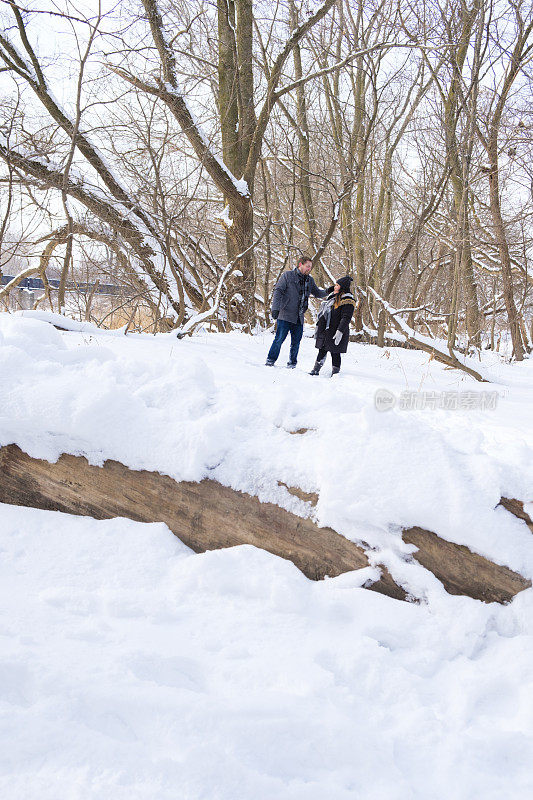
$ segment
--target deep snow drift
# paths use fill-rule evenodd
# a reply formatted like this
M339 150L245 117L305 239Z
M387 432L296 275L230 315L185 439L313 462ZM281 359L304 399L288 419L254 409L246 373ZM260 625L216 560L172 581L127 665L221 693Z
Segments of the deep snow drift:
M2 528L0 587L4 617L1 630L0 703L2 738L0 750L0 794L10 800L233 800L412 800L470 800L475 797L504 800L530 795L533 730L531 651L533 640L532 590L521 593L507 608L453 596L427 606L403 603L357 587L357 572L314 584L290 563L248 546L194 556L162 524L144 525L124 520L98 521L0 505Z
M496 383L480 384L456 370L448 370L421 352L351 345L340 375L330 380L328 363L319 377L308 376L316 352L310 339L304 340L297 370L284 369L283 351L277 368L265 368L264 362L271 335L250 337L240 334L206 334L179 341L173 336L121 336L78 332L60 333L48 323L29 317L0 314L0 444L16 443L33 456L55 460L63 452L86 455L91 463L101 464L108 457L134 468L160 471L178 480L199 481L206 476L315 519L353 540L369 543L372 561L386 564L396 580L419 596L441 589L426 571L404 560L412 548L402 543L397 526L420 525L531 578L533 574L533 553L529 529L498 505L501 496L533 501L533 420L531 410L533 359L515 366L502 365L495 354L485 356L484 370ZM403 391L454 393L462 398L497 392L496 408L457 410L403 410L399 404L389 411L377 411L373 400L377 389L391 390L398 398ZM315 511L291 495L279 482L321 495ZM310 429L306 435L290 435L302 427Z
M162 524L144 525L125 520L99 521L0 505L0 596L4 613L0 625L0 793L11 800L26 798L199 800L364 798L512 798L530 793L533 732L531 649L533 638L533 589L520 593L507 608L447 595L434 577L409 558L396 526L419 524L532 578L533 537L526 526L496 504L502 495L531 502L533 481L532 360L509 367L490 354L478 365L494 382L482 385L413 351L351 345L338 378L308 376L315 354L312 341L304 340L297 370L273 369L263 367L271 336L199 335L189 339L108 335L87 329L62 334L38 319L0 314L0 445L15 442L33 456L56 459L62 451L86 455L93 464L111 457L133 467L162 471L179 480L210 477L307 516L369 546L372 563L386 563L396 580L426 600L420 605L401 603L362 589L362 571L314 584L289 563L248 546L194 556ZM375 410L374 396L377 389L427 392L424 410ZM476 406L476 392L498 392L496 408L448 410L435 407L435 393L461 393L462 405ZM321 494L316 510L291 496L277 481Z

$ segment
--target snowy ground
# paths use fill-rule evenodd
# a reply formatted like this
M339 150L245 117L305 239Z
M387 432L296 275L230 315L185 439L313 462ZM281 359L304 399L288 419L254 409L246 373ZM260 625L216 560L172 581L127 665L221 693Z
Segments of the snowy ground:
M401 603L362 589L358 572L320 583L309 582L291 564L248 546L194 556L161 524L143 525L125 520L98 521L0 505L0 737L0 793L9 800L195 799L200 800L392 798L516 798L532 793L533 727L533 589L522 593L506 608L448 595L422 567L408 560L396 526L419 524L533 577L533 537L525 525L497 506L500 495L533 501L533 426L531 410L533 360L509 367L492 354L476 365L493 383L481 385L417 352L352 345L338 378L308 376L315 354L312 341L304 339L297 371L284 370L285 350L275 370L263 367L270 336L201 335L185 340L58 331L42 321L0 314L0 445L15 442L32 455L54 459L63 451L85 454L94 464L113 457L134 468L157 469L179 479L212 478L307 515L372 548L372 560L387 565L397 580L427 601L420 605ZM430 393L424 410L375 410L374 395L377 390L461 393L460 405L479 405L477 392L498 392L497 408L443 411ZM278 481L321 494L315 511L278 486Z

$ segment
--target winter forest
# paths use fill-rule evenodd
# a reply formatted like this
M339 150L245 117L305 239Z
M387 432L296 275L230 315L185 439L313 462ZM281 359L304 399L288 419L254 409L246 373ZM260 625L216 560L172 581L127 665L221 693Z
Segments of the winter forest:
M381 298L395 309L410 309L403 317L411 329L467 346L497 348L501 337L511 337L514 357L520 360L531 348L532 136L532 10L529 3L485 0L466 2L270 2L142 2L22 5L3 2L0 52L2 67L1 154L3 163L0 267L5 276L40 276L45 285L36 302L38 308L75 308L79 317L110 328L129 321L131 331L191 330L207 320L215 331L269 324L270 297L276 278L303 253L312 256L318 280L351 273L363 294L354 329L372 328L381 345L392 321ZM95 282L121 287L115 301L102 303ZM17 303L16 282L2 288L3 306ZM50 290L49 276L59 280L58 290Z
M533 9L531 0L0 0L0 796L6 800L513 800L533 796Z

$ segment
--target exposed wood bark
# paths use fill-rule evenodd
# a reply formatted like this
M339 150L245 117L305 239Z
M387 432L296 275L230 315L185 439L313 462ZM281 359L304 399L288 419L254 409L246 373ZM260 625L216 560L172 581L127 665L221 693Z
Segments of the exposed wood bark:
M303 501L308 503L313 506L317 505L319 498L319 494L314 492L306 492L298 487L294 487L287 484L283 482L278 480L278 485L285 487L290 494L298 498Z
M209 480L198 483L176 482L170 477L146 471L134 471L115 461L106 461L103 467L90 466L85 458L63 454L55 465L29 456L14 444L0 449L0 502L16 504L89 516L100 519L122 516L145 522L162 521L186 544L197 552L243 544L251 544L290 560L310 578L319 579L368 566L368 559L362 547L346 539L330 528L320 528L312 520L300 518L271 503L262 503L256 498ZM413 557L436 575L450 594L463 594L488 602L506 602L532 583L506 567L494 564L463 546L442 540L434 533L418 528L410 528L403 533L404 540L419 547ZM398 599L406 599L406 594L385 569L380 579L368 588ZM303 499L313 502L312 492Z
M311 520L298 517L271 503L262 503L256 498L207 479L199 483L176 482L170 477L146 471L134 471L115 461L106 461L103 467L90 466L86 459L65 454L54 464L27 456L15 444L0 449L0 502L60 511L102 519L121 516L144 522L162 521L188 546L197 552L246 544L251 544L290 560L310 579L319 579L368 566L368 559L363 549L329 528L320 528ZM368 588L398 599L405 599L406 594L384 569L381 579Z
M418 551L414 555L415 559L434 574L443 584L450 594L459 595L465 594L465 584L469 587L468 596L487 602L507 603L519 592L531 586L531 582L525 580L522 576L494 563L463 546L442 539L432 532L418 527L403 530L403 540L418 547Z
M533 534L533 520L525 510L524 507L524 503L515 499L502 497L499 504L502 506L516 517L524 521Z

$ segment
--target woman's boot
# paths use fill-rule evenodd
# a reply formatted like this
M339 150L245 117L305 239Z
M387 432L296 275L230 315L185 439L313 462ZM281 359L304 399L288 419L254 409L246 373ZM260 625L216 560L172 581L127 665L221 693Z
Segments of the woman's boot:
M325 360L325 356L323 359L317 359L313 367L313 368L309 374L315 376L319 374L320 370L324 364Z
M333 366L332 368L332 372L330 377L332 377L340 372L340 367Z

